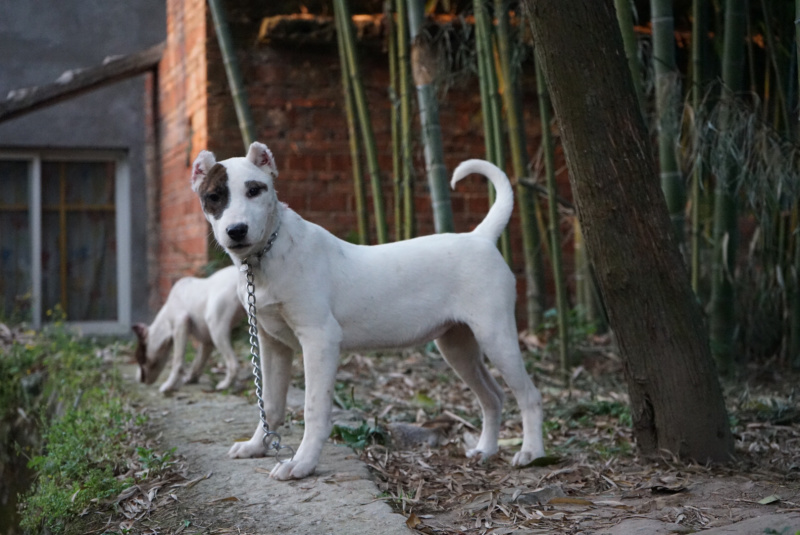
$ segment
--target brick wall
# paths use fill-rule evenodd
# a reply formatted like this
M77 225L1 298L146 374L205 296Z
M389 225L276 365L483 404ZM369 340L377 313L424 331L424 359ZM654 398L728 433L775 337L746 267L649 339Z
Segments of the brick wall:
M357 230L350 155L337 51L335 47L279 48L261 46L251 48L240 55L250 103L259 136L274 152L281 174L276 185L280 198L306 218L325 227L342 238ZM451 89L440 104L440 118L443 126L445 161L449 170L465 159L483 156L484 147L477 79L473 78L464 85ZM375 49L361 55L361 65L383 177L383 192L388 221L393 221L392 211L390 110L386 90L389 81L386 56ZM223 75L217 87L212 81L209 90L215 95L209 99L209 144L223 157L242 154L241 142ZM458 189L451 193L457 231L469 230L482 220L488 208L487 185L476 179L460 183ZM427 187L421 141L416 139L415 155L417 224L420 235L433 232L432 215ZM539 129L536 120L528 120L531 127L528 135L532 153L538 145ZM209 65L222 61L212 53ZM374 223L371 218L372 239L375 240Z
M357 232L349 145L336 46L272 46L255 44L259 20L257 3L238 0L226 4L259 141L266 143L274 153L280 174L275 183L279 198L305 218L324 227L343 239ZM172 92L169 106L163 97L164 122L171 128L172 136L164 135L164 190L162 200L162 230L162 294L180 274L197 270L207 259L206 237L209 232L188 184L187 150L191 150L191 160L204 147L214 152L218 159L245 154L214 30L202 0L167 0L171 11L168 15L169 44L167 55L175 72L171 81L162 80L162 91ZM445 162L450 171L463 160L485 155L478 83L477 77L463 77L440 101L440 117L443 130ZM395 235L392 206L390 112L386 89L389 84L388 64L385 52L374 46L362 46L359 53L383 177L383 196L391 238ZM487 183L473 177L460 183L456 191L451 192L456 231L468 231L480 222L488 210ZM415 151L417 234L433 233L433 218L427 189L422 148L417 134ZM541 139L534 80L532 75L525 80L525 115L529 155L535 155ZM521 238L517 209L510 225L520 300L524 290ZM372 201L368 186L371 239L375 240ZM186 124L191 117L193 133L189 147ZM174 23L177 14L184 15L184 28ZM565 175L562 179L562 194L569 193ZM205 31L205 57L201 57L203 27ZM174 30L184 31L184 48ZM571 247L566 248L567 261L571 261Z
M178 278L195 272L207 261L208 251L206 222L197 199L189 185L191 165L198 151L207 146L207 59L206 52L207 34L206 5L204 0L167 0L167 44L159 71L159 93L162 179L160 204L159 291L163 299Z

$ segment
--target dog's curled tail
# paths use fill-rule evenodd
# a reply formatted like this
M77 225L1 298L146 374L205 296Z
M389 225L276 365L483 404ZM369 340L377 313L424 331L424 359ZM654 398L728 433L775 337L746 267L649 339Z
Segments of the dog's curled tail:
M482 234L496 241L508 223L513 209L513 191L507 175L499 168L488 161L477 159L471 159L463 162L454 170L451 182L451 188L455 188L456 183L467 175L475 173L484 175L491 181L496 191L496 198L484 220L472 232Z

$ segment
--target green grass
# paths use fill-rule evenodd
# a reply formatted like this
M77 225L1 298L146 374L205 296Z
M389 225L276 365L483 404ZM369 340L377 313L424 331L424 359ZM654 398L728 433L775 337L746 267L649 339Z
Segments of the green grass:
M341 441L350 447L355 450L363 450L367 445L375 443L384 444L387 437L385 431L377 423L371 424L363 421L360 426L356 428L342 425L334 425L331 434L331 438Z
M62 417L53 421L44 434L45 451L34 457L28 465L37 472L37 482L32 492L26 496L22 504L23 510L22 528L34 530L42 525L56 533L65 531L70 519L76 516L94 501L101 501L114 497L124 488L131 485L133 479L117 477L125 472L128 453L125 439L127 423L131 420L131 416L122 406L118 400L105 400L93 394L89 398L100 403L94 407L68 410Z
M56 320L53 327L40 334L29 334L23 343L13 343L0 361L0 417L6 422L21 410L28 414L33 425L25 431L40 435L36 446L24 448L11 444L0 444L0 449L9 451L16 447L20 454L29 459L28 466L35 471L35 481L32 489L20 497L21 527L29 532L79 533L70 527L80 513L88 507L100 507L104 501L115 496L134 481L124 475L128 470L129 459L135 458L135 451L129 436L142 421L123 403L122 382L117 370L101 358L98 345L93 341L76 336Z

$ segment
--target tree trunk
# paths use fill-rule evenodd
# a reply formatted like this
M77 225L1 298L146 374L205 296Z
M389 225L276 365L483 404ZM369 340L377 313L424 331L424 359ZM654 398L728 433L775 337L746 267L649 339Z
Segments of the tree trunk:
M726 461L734 449L726 411L701 316L675 239L664 198L656 178L656 169L648 134L638 109L612 2L545 0L526 0L538 59L547 79L553 105L561 127L561 134L574 195L590 258L595 266L598 284L606 305L609 322L616 335L628 385L635 436L643 454L654 454L665 448L683 458L700 461Z

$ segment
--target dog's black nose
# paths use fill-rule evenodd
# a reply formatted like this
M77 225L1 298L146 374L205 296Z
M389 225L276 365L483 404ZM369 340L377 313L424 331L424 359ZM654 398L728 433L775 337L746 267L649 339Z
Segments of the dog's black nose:
M226 231L229 237L233 240L237 242L242 241L246 237L248 230L248 225L244 223L237 223L227 227Z

